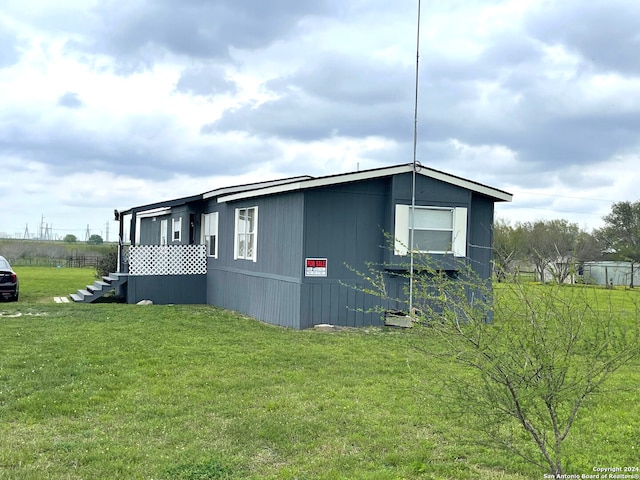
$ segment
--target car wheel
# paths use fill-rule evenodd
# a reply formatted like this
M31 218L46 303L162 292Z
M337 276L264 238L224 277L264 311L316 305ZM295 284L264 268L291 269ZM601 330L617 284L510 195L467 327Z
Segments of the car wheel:
M19 298L19 294L17 291L14 295L10 296L10 301L12 301L17 302Z

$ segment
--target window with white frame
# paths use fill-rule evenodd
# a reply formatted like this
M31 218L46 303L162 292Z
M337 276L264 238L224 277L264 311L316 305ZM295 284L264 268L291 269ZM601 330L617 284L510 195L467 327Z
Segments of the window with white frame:
M218 212L215 212L207 214L203 214L201 223L202 227L201 240L202 244L206 245L207 255L212 257L217 258L218 254Z
M467 208L459 207L435 207L415 206L412 223L410 205L396 205L395 232L395 255L407 255L411 242L411 225L413 225L413 231L414 251L433 254L452 254L458 257L464 257L467 253Z
M172 221L172 240L173 242L177 242L181 241L181 232L182 218L173 218Z
M167 243L168 227L168 223L167 219L162 219L160 222L160 245L166 245Z
M255 261L257 260L257 238L258 216L258 206L255 207L235 209L235 231L234 254L234 259L245 259Z

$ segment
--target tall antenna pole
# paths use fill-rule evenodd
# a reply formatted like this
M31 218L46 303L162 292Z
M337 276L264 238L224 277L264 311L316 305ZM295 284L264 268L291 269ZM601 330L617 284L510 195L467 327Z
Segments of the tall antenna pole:
M417 158L418 112L419 80L419 61L420 39L421 0L418 0L417 24L416 45L415 83L414 114L413 149L412 174L412 193L409 224L410 228L410 239L409 243L410 253L410 274L409 297L409 312L410 318L413 314L414 256L414 222L416 197L415 199L416 183Z

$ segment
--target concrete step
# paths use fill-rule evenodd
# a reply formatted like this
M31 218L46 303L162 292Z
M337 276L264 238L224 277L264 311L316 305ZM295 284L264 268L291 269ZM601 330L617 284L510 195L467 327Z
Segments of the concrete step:
M91 285L87 285L87 290L91 292L100 292L104 290L109 291L107 290L111 289L115 287L109 283L102 281L97 281Z
M93 296L92 292L83 289L79 289L77 292L77 293L83 300L84 302L87 297L91 297Z
M101 280L95 281L93 285L87 285L85 289L81 289L69 296L76 302L89 303L101 297L105 294L127 283L128 278L128 274L111 273L107 276L103 276Z

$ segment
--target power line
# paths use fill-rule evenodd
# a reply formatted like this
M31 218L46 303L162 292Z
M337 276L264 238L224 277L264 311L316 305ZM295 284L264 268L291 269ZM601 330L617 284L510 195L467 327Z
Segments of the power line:
M586 212L566 210L553 209L545 208L541 208L522 206L505 206L499 210L503 213L511 211L520 210L530 210L536 212L538 211L543 212L549 212L559 214L571 214L585 216L589 216L601 218L605 214L601 214L590 212Z
M615 203L617 200L604 199L585 197L574 196L564 195L551 194L535 192L525 191L518 191L510 190L514 193L533 195L552 197L559 198L565 198L581 200L599 201L611 203Z

